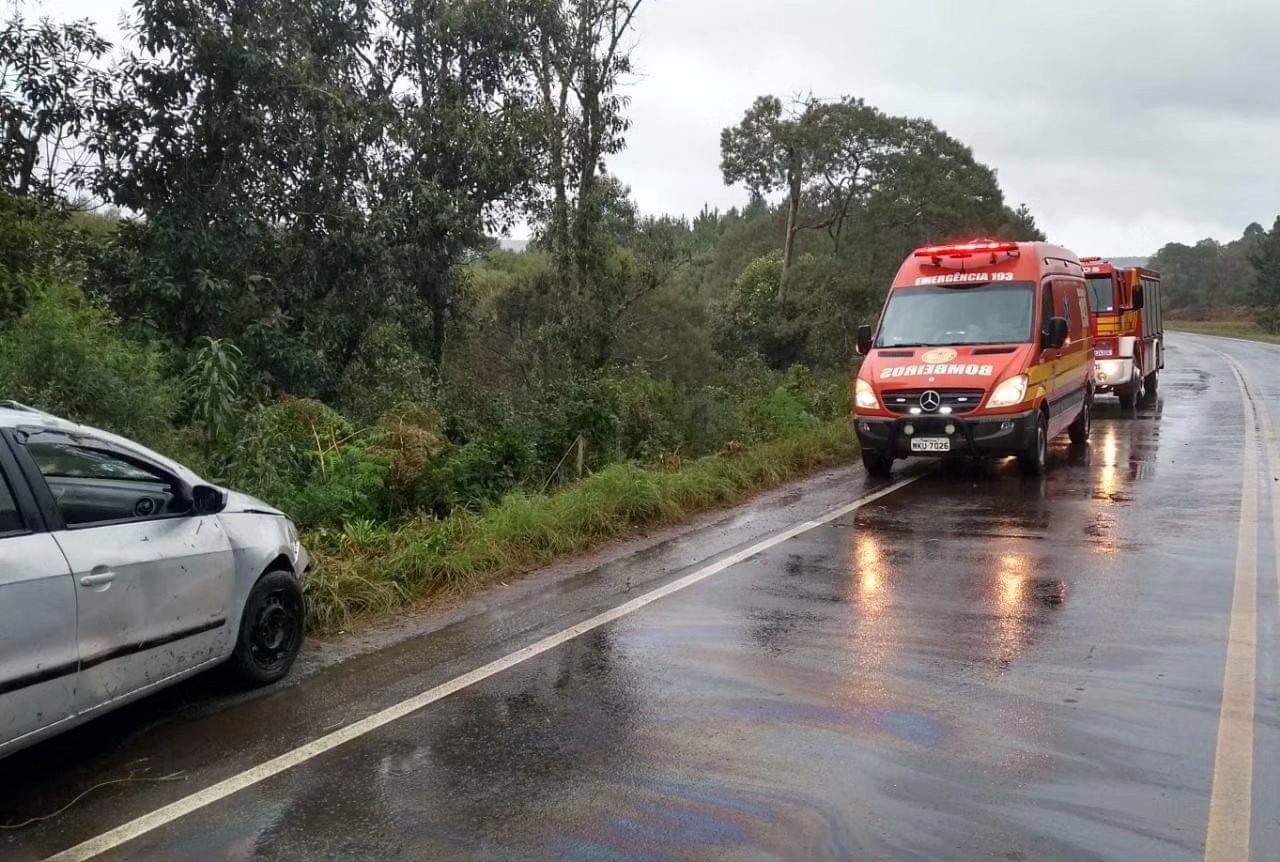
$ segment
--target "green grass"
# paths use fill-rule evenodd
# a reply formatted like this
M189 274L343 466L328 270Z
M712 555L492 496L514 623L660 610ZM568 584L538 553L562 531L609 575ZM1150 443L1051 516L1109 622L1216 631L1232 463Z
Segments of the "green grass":
M1166 328L1170 330L1237 338L1280 344L1280 336L1267 333L1254 321L1240 320L1187 321L1178 320L1176 321L1166 321Z
M428 596L460 593L483 584L504 579L653 527L677 522L703 511L739 502L748 496L811 472L853 460L859 451L847 418L738 453L706 457L672 469L622 464L611 466L565 490L549 495L513 494L479 514L462 512L444 520L420 519L392 529L361 521L339 530L315 531L304 538L315 559L314 571L306 583L310 627L321 634L349 628L385 616Z

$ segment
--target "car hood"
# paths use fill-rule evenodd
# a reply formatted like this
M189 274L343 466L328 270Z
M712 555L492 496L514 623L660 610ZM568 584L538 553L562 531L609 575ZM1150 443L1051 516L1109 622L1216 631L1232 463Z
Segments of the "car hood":
M283 512L252 496L232 490L225 489L227 494L227 504L224 510L225 513L253 513L284 517Z
M989 389L1007 377L1026 368L1032 349L1032 345L990 346L977 345L948 348L885 348L873 350L864 360L860 375L878 388L920 388L924 387Z

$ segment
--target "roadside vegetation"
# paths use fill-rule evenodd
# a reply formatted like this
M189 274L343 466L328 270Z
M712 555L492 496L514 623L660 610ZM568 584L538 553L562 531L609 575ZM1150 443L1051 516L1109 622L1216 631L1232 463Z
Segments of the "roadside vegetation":
M1206 320L1193 320L1175 319L1166 321L1166 327L1170 330L1274 343L1280 343L1280 334L1267 333L1255 320L1246 318L1236 318L1234 319Z
M896 266L912 247L959 237L1043 238L1029 209L1007 205L993 170L929 120L890 116L859 99L758 98L722 137L722 180L743 190L743 206L690 217L642 213L608 163L625 144L635 0L466 0L445 4L267 0L249 6L180 0L137 0L126 43L110 46L88 24L45 21L17 6L0 28L0 118L0 396L122 433L285 510L303 526L318 563L308 589L314 626L337 629L436 593L498 578L743 496L856 454L848 421L855 326L874 315ZM528 225L528 246L502 248L495 238Z
M1280 334L1280 216L1269 231L1257 222L1249 225L1238 239L1225 243L1212 239L1204 239L1191 246L1178 243L1167 244L1151 258L1149 266L1161 273L1168 327L1247 338L1263 336L1266 341Z

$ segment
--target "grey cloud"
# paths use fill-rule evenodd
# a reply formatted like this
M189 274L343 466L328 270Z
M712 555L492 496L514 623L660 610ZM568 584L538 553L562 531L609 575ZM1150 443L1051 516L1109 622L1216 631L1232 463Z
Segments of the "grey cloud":
M893 113L927 116L973 147L978 157L997 169L1011 202L1028 201L1052 237L1067 244L1105 253L1147 253L1169 240L1192 241L1208 234L1231 239L1250 221L1270 222L1280 210L1280 172L1273 154L1280 139L1280 5L1269 0L1138 2L1019 3L996 0L958 4L944 0L892 3L749 0L649 0L640 18L631 149L614 163L644 208L694 212L705 202L724 207L741 201L742 193L718 184L718 135L758 93L856 94Z

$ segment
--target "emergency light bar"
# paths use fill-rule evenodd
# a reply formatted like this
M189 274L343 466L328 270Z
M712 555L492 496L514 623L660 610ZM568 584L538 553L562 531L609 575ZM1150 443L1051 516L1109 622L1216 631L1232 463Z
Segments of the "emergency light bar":
M936 259L947 258L968 258L980 254L995 254L1006 253L1016 256L1019 252L1018 243L986 240L976 240L967 243L931 246L919 249L915 253L915 257Z

